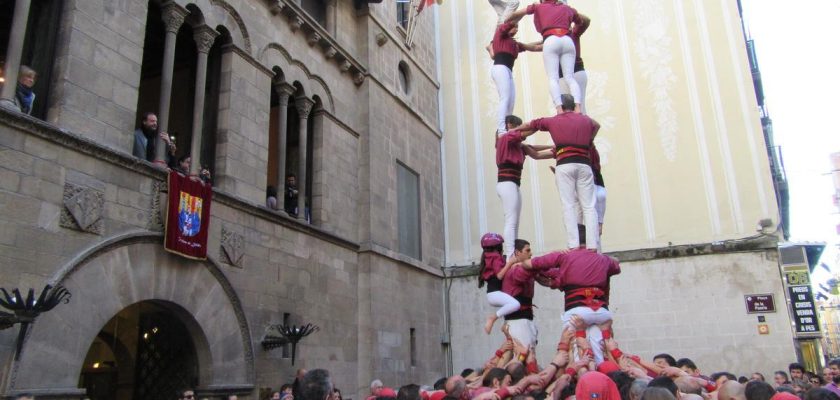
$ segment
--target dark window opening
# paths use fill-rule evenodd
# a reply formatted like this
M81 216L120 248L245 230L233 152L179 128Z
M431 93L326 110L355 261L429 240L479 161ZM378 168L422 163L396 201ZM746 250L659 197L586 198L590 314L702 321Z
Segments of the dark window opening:
M21 65L25 65L36 71L37 77L33 90L35 97L30 115L40 119L45 119L48 111L48 102L52 80L53 64L55 57L59 29L64 2L60 0L47 0L31 2L21 58ZM15 4L15 0L0 0L0 77L5 77L7 53ZM1 83L6 84L5 80Z
M326 28L327 12L326 0L301 0L301 6L305 12L309 14L313 19L323 27Z
M417 355L416 343L415 328L410 328L410 339L409 343L410 347L410 365L413 367L417 366L416 361L416 353Z
M410 0L397 0L397 20L398 24L404 28L407 28L409 16L410 4Z

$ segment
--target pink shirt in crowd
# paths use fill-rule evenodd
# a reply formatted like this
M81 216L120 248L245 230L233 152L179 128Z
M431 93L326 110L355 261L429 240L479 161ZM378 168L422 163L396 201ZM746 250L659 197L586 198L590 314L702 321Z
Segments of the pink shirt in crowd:
M526 9L526 14L534 14L534 24L537 31L541 34L546 30L555 28L559 28L569 30L572 23L580 23L580 18L577 10L567 5L551 3L530 4Z

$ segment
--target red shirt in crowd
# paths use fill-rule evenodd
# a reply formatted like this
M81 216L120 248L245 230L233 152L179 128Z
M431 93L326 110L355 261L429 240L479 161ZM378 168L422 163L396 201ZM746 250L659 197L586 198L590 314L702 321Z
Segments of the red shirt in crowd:
M516 264L508 271L503 280L502 291L512 296L522 296L528 298L533 298L534 294L534 278L536 274L533 270L526 269L520 264Z
M540 271L545 275L551 278L551 287L561 289L568 286L585 287L595 287L607 290L609 284L609 280L612 275L621 273L619 263L613 258L585 249L574 249L567 253L555 252L543 256L532 258L531 263L534 269Z
M569 111L554 116L535 119L530 122L530 127L536 130L549 132L555 145L571 145L583 147L589 147L596 132L596 124L592 119L585 115Z
M541 34L546 30L557 28L569 30L573 22L577 24L581 22L578 12L573 8L567 5L551 3L530 4L526 9L526 14L534 14L534 24L537 31Z
M524 50L521 43L517 42L514 38L509 35L509 31L514 25L510 23L505 23L498 26L495 32L492 42L493 54L506 53L512 55L513 59L517 58L519 52Z

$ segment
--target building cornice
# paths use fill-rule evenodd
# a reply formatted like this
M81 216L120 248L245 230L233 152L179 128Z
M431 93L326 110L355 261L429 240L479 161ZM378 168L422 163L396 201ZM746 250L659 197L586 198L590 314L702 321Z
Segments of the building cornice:
M356 85L361 85L368 75L367 68L339 44L335 38L301 8L296 2L287 0L265 0L272 14L286 16L290 29L294 32L300 31L310 47L318 47L327 59L334 61L342 73L348 73L351 78Z

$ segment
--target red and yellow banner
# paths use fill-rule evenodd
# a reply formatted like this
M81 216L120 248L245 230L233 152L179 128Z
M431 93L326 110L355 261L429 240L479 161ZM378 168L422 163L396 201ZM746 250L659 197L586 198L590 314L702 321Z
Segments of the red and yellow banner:
M210 207L212 195L212 186L198 179L194 180L170 170L168 181L169 192L164 244L166 250L193 259L206 259L210 217Z

